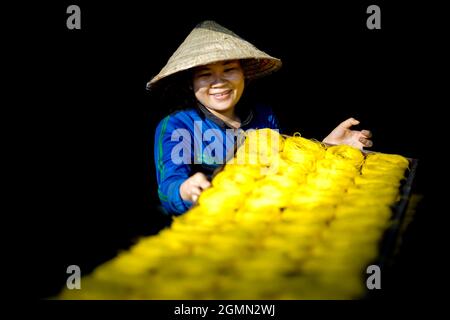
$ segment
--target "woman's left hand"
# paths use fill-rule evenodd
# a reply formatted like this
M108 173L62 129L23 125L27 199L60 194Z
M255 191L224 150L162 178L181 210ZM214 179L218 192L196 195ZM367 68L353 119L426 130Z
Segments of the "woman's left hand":
M323 141L324 143L331 144L339 145L343 144L352 146L358 148L362 150L364 146L365 147L372 147L373 143L370 139L372 137L372 133L368 130L363 130L359 131L349 129L354 125L358 125L359 121L353 118L349 118L338 125Z

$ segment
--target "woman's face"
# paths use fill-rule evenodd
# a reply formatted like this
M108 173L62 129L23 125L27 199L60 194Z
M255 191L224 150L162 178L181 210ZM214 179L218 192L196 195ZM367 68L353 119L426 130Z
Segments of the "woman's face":
M244 73L239 61L240 60L235 60L231 61L224 61L201 66L194 69L193 82L193 87L196 98L206 107L215 111L220 112L231 110L238 102L244 90Z

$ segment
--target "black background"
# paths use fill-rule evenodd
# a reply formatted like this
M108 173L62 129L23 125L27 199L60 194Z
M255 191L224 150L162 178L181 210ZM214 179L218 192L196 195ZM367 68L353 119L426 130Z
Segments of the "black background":
M439 110L443 106L437 97L444 87L437 77L440 72L443 39L435 17L440 8L410 2L391 4L378 1L354 3L335 1L307 3L259 2L236 2L217 3L196 1L190 4L154 2L61 1L57 3L42 3L17 9L20 16L11 27L24 32L25 37L13 37L14 45L24 45L19 57L24 63L20 75L23 126L29 128L23 148L26 152L24 168L30 175L24 178L24 201L32 205L26 221L34 231L29 261L38 261L39 270L35 295L41 298L55 296L65 283L67 265L78 264L84 274L129 246L136 237L155 233L170 220L156 212L157 200L153 155L153 137L156 124L167 112L156 97L144 90L146 82L159 72L170 56L198 22L211 19L230 29L262 50L283 60L283 68L275 74L255 83L253 90L264 100L272 104L287 134L300 131L304 137L321 139L341 121L351 116L361 121L360 129L366 128L374 132L374 151L402 154L420 160L414 190L424 196L413 222L408 229L400 255L377 298L427 297L428 290L439 285L440 275L436 266L437 236L435 232L437 215L432 205L431 178L439 174L428 155L441 146L438 132ZM381 8L382 30L368 30L366 7L377 3ZM66 9L72 3L81 7L81 30L68 30Z

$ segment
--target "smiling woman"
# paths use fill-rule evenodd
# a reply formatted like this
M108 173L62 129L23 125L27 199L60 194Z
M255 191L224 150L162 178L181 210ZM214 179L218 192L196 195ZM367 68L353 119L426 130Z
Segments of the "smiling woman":
M211 186L210 180L213 173L224 162L198 161L199 149L206 154L200 154L200 159L232 159L241 140L239 133L251 129L262 129L266 128L279 131L278 119L270 107L243 100L245 86L248 81L260 78L278 70L282 64L280 59L275 58L260 50L231 31L212 21L205 21L196 26L168 61L161 71L146 85L156 93L161 88L165 89L177 82L182 84L171 88L180 88L179 94L186 96L179 110L164 118L156 128L154 152L158 186L158 194L164 208L170 214L181 214L187 211L197 200L202 192ZM345 143L359 148L371 146L370 132L366 130L360 131L349 130L352 125L356 125L358 121L352 118L343 122L324 139L325 143L340 144ZM211 142L222 144L225 147L210 150ZM207 132L215 132L207 139L196 139L195 137L205 137ZM173 150L182 150L185 154L181 155ZM179 158L192 160L180 163ZM194 139L182 139L183 136L194 137ZM217 150L222 150L222 155L216 155ZM237 134L230 135L230 129Z

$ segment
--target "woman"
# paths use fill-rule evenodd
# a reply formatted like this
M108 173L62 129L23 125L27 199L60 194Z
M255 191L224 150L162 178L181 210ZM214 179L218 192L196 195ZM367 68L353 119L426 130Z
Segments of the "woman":
M244 130L267 128L278 130L280 125L270 107L250 103L244 99L245 86L248 82L276 71L281 67L281 61L261 51L229 30L212 21L206 21L197 25L171 57L162 71L147 84L149 88L166 86L171 81L187 81L188 92L185 109L173 113L162 120L157 127L155 137L155 162L157 171L158 195L166 211L170 214L183 214L197 200L203 190L210 187L210 177L213 171L233 155L240 135ZM357 120L350 118L341 123L323 141L330 144L347 144L360 148L372 146L371 133L366 130L359 131L351 130L351 126L358 124Z

